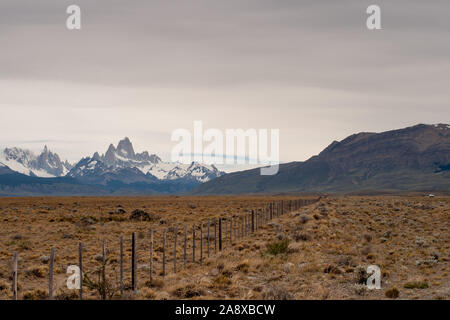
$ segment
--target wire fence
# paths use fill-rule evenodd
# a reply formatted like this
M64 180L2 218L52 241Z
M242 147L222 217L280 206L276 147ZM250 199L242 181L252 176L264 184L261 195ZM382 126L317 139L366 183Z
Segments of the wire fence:
M72 280L74 294L73 298L86 299L86 289L90 291L96 291L101 299L111 298L114 293L118 291L122 294L126 291L135 291L142 286L152 287L156 277L164 277L171 273L176 273L183 269L197 265L202 265L205 259L209 258L226 249L232 249L234 243L252 235L272 220L283 215L319 201L319 199L305 199L283 200L272 202L263 207L254 209L247 213L221 215L189 225L176 224L169 227L155 227L150 229L147 235L135 232L127 236L120 236L117 244L109 243L104 239L99 243L78 243L78 265L72 266L74 272L67 282L63 281L55 282L54 275L55 256L57 255L56 248L52 247L49 258L48 291L47 299L54 299L55 287L64 287ZM10 278L12 282L12 299L19 299L18 291L19 283L20 258L17 252L13 252L12 273ZM101 248L101 254L95 256L99 267L89 271L84 262L85 254L88 249Z

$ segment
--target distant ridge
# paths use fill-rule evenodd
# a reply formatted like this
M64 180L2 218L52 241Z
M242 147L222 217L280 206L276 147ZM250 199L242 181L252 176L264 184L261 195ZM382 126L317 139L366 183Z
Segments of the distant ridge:
M400 191L420 191L424 190L435 191L450 191L450 126L446 124L428 125L420 124L411 127L379 133L362 133L354 134L339 142L334 141L318 155L304 162L293 162L281 165L278 174L273 176L261 176L259 169L250 170L228 174L201 185L194 189L190 194L230 194L308 192L341 193L358 192L366 190L373 192L387 191L391 192Z
M0 152L0 196L51 195L139 195L184 193L202 183L224 174L213 165L206 165L194 162L187 164L164 162L157 155L146 152L136 153L129 138L124 138L115 146L111 143L105 154L94 153L92 157L84 158L74 165L61 161L58 155L53 153L45 146L43 151L38 157L30 151L17 148L7 148Z
M164 162L155 154L150 154L146 151L140 153L136 153L129 138L125 137L115 146L111 143L105 154L100 155L97 151L92 157L84 158L74 165L72 169L68 172L67 176L75 178L83 183L105 185L114 180L120 181L127 184L134 183L147 183L152 184L164 181L178 181L179 184L186 184L193 185L203 183L224 174L213 165L206 165L194 162L187 164Z
M0 151L0 165L6 166L11 170L30 176L51 178L52 177L57 177L66 175L73 166L67 161L61 161L60 157L57 154L50 151L46 145L42 152L37 156L30 151L14 147L15 148L6 148Z

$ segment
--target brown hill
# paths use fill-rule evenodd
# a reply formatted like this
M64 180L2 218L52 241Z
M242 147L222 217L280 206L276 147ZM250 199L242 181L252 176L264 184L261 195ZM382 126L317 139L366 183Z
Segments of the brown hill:
M372 191L450 191L450 125L445 124L433 125L420 124L409 128L377 133L360 133L352 135L340 142L335 141L319 154L304 162L294 162L280 165L280 169L277 175L271 176L261 176L258 169L228 174L201 185L193 190L192 194L228 194L251 193L308 192L326 192L330 193Z

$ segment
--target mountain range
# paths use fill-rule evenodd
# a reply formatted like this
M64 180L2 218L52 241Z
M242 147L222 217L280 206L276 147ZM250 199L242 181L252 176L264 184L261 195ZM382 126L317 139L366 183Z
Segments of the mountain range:
M231 194L254 193L356 193L419 191L441 191L450 192L450 126L446 124L429 125L421 124L407 128L379 133L364 132L352 135L341 141L334 141L318 155L314 156L303 162L293 162L280 165L278 174L271 176L260 176L260 169L231 173L200 185L189 193L194 194Z
M181 194L204 195L214 194L303 193L360 193L417 191L432 192L439 191L450 192L450 124L427 125L421 124L411 127L379 133L361 132L350 136L341 141L334 141L320 153L303 162L293 162L281 164L278 173L273 176L262 176L259 169L249 170L225 174L212 165L205 165L197 163L185 164L163 162L157 155L146 152L136 153L130 140L126 138L120 141L117 146L111 145L104 154L95 153L73 165L66 161L62 161L58 155L45 148L41 154L36 156L29 151L16 148L7 148L0 152L0 196L53 195L131 195L154 194Z
M97 151L92 157L82 158L66 175L75 178L85 183L94 184L106 185L111 181L121 181L128 184L138 182L154 183L158 181L177 181L180 183L196 184L205 182L224 174L213 165L205 165L194 162L187 164L163 162L157 155L146 152L136 153L130 140L127 137L118 143L117 147L111 144L105 154L100 155Z
M67 161L63 162L57 154L53 153L45 146L41 154L37 156L32 153L31 151L18 148L6 148L2 151L0 151L0 166L5 166L16 172L35 177L57 177L66 175L73 166Z
M5 148L0 154L0 195L6 195L75 194L85 194L81 185L89 186L87 194L143 194L184 192L199 184L224 174L213 165L205 165L194 162L189 164L163 162L159 156L146 152L136 153L131 142L127 137L118 143L117 147L111 144L106 152L101 155L96 151L92 157L83 158L77 163L73 165L66 161L62 161L58 155L52 152L45 146L43 152L37 156L30 151L17 148Z

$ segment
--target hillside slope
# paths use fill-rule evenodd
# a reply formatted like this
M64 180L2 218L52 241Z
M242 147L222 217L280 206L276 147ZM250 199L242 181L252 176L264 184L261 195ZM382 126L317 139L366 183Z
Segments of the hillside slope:
M278 174L273 176L260 176L260 170L256 169L224 175L197 187L190 193L195 194L229 194L252 193L307 192L355 192L364 190L377 191L425 191L450 190L450 126L446 124L432 125L421 124L412 127L380 133L360 133L352 135L339 142L335 141L319 154L304 162L293 162L281 165Z

